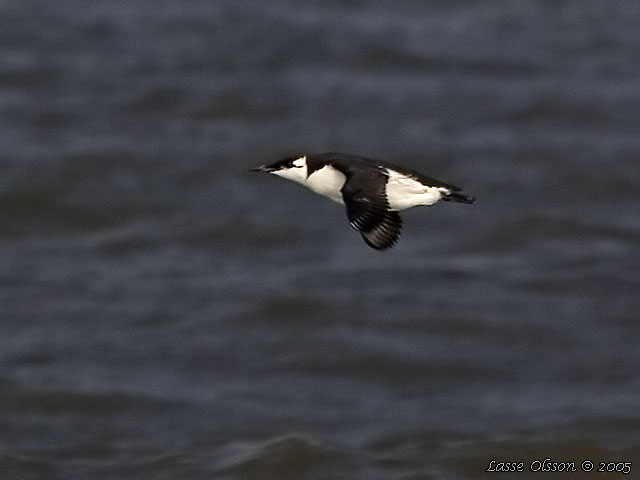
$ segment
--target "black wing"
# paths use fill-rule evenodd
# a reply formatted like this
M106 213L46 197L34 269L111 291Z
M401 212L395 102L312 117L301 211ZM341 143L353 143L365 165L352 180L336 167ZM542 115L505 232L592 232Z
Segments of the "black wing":
M390 211L385 192L386 176L379 172L354 172L349 175L341 191L346 208L350 224L354 229L358 230L366 243L372 248L381 250L391 248L398 240L403 222L397 211ZM360 186L366 185L366 190Z

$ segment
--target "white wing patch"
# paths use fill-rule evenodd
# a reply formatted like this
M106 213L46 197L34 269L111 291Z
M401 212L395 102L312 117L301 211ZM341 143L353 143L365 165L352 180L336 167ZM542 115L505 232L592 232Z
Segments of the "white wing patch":
M449 193L448 189L444 187L430 186L424 185L417 180L394 170L388 168L388 180L386 186L386 194L390 209L399 211L417 206L421 206L432 205L442 198L443 194Z

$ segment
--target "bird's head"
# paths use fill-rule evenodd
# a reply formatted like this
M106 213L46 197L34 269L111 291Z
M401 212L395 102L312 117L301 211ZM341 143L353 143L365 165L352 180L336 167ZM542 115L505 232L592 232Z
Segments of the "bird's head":
M256 168L251 169L251 171L264 172L273 174L302 184L307 179L307 161L306 156L302 156L295 156L284 158L268 165L264 165Z

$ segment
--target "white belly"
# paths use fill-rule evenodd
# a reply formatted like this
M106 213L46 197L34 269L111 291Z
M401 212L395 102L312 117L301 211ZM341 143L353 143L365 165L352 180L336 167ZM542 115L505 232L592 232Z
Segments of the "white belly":
M345 175L338 170L329 165L327 165L320 169L315 171L305 180L304 184L314 192L329 198L339 203L343 203L343 200L341 190L346 180Z
M390 169L388 181L386 185L386 195L389 203L390 209L398 211L418 206L432 205L442 198L442 193L448 191L443 187L435 187L426 186L415 180L400 173Z

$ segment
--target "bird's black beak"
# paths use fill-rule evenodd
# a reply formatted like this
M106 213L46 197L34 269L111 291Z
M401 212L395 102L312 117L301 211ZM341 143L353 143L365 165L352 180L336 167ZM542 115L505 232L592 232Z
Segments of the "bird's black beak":
M274 170L271 167L264 165L254 168L251 168L250 171L255 172L263 172L268 173Z

